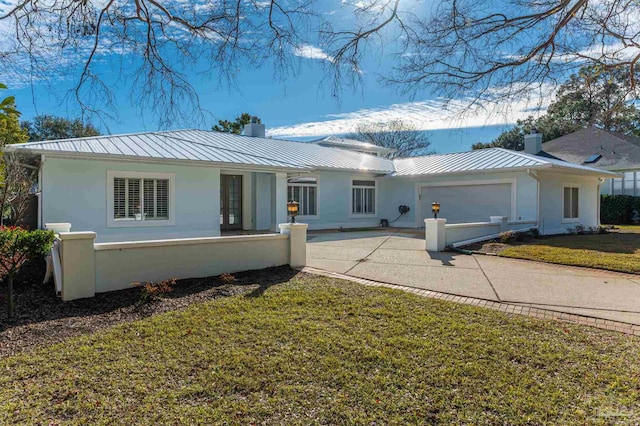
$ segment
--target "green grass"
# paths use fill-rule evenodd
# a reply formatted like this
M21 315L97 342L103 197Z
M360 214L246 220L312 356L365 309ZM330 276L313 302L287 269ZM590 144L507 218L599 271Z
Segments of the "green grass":
M634 233L632 228L624 228L625 233L616 233L588 235L561 236L539 240L526 244L510 247L500 252L500 256L568 265L603 269L636 274L640 273L640 233Z
M260 297L229 297L147 319L0 361L0 424L328 424L587 424L610 424L614 418L625 424L640 421L640 342L637 338L591 328L508 315L480 308L427 299L397 291L367 287L331 279L302 276L270 288Z

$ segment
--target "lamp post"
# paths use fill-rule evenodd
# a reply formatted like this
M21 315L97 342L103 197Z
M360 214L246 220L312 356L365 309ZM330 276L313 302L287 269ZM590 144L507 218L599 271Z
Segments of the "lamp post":
M288 216L292 218L290 223L295 223L295 218L298 213L299 209L299 203L293 200L292 200L287 203L287 208Z
M434 213L434 219L437 219L438 215L438 214L440 211L440 203L436 201L435 201L431 203L432 211L433 215Z

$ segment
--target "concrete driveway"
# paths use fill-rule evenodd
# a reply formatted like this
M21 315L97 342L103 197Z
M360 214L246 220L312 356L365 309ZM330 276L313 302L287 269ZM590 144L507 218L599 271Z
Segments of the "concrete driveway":
M361 278L399 285L488 300L536 307L551 310L635 324L640 324L640 276L615 273L591 269L570 267L480 255L472 256L448 252L425 252L422 232L390 231L310 233L308 239L308 266Z

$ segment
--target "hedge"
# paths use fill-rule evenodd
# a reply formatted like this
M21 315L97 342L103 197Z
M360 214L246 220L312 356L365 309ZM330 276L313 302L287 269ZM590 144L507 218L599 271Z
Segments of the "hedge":
M632 224L632 219L634 215L634 211L640 213L640 197L636 197L625 195L601 195L601 222L604 224Z

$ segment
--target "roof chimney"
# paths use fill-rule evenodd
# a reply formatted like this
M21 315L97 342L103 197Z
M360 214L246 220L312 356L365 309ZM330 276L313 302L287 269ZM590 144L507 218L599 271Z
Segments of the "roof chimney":
M529 134L524 135L524 151L529 154L537 155L538 153L542 151L542 143L543 135L537 131L538 130L534 127Z
M251 116L251 122L244 126L244 135L246 136L264 138L266 134L265 129L265 125L261 124L257 116Z

